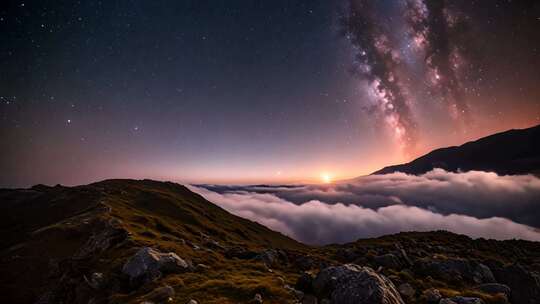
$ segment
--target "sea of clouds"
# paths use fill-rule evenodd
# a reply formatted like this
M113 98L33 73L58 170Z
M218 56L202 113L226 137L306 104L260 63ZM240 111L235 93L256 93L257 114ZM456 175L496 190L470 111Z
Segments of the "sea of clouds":
M533 227L540 227L540 179L532 175L502 176L488 172L475 171L456 173L437 169L419 176L397 173L382 175L371 175L327 185L266 185L244 186L200 185L190 187L194 191L232 213L257 222L308 244L322 244L350 242L360 238L372 237L404 231L446 230L475 237L502 239L516 238L540 241L540 230Z

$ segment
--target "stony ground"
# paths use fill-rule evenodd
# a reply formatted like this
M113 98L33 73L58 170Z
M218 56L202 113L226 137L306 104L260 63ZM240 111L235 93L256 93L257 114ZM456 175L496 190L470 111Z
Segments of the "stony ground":
M540 303L540 243L521 241L473 240L467 237L446 232L406 233L358 241L350 244L319 247L306 246L258 224L230 214L180 185L153 181L110 180L85 186L73 187L57 187L36 186L28 190L0 190L0 303L253 303L458 303Z

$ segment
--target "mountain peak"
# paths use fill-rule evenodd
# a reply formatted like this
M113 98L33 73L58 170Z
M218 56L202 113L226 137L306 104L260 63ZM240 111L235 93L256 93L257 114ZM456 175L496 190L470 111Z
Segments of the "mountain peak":
M371 174L385 174L399 172L416 175L425 173L436 168L441 168L447 171L455 172L476 170L494 172L503 175L528 174L540 174L540 125L525 129L513 129L481 138L475 141L468 142L462 145L436 149L408 163L404 164L388 166Z

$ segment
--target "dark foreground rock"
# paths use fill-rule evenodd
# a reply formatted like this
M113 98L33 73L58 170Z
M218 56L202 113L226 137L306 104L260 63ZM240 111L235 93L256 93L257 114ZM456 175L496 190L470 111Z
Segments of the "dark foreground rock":
M511 289L509 302L519 304L536 304L540 303L540 275L536 272L529 271L519 264L514 264L504 267L498 268L494 268L494 274L498 282L506 284Z
M492 283L496 281L490 267L480 263L460 258L446 259L438 259L425 258L417 260L414 264L415 271L422 275L429 276L449 282L456 281L466 281L473 282L477 284L484 283Z
M163 273L180 273L190 271L193 267L187 262L174 253L171 252L167 253L163 253L155 249L146 247L142 248L123 265L122 272L125 274L133 281L145 282L154 280L161 277Z
M403 304L404 302L393 283L383 275L377 273L372 269L368 267L363 267L353 264L347 264L342 266L330 267L323 270L318 274L313 283L313 288L318 294L319 298L326 298L330 299L331 303L350 304Z

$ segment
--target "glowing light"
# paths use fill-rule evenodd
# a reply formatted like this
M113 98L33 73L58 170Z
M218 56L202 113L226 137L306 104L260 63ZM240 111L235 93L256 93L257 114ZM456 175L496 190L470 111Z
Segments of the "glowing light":
M321 173L321 179L323 183L327 183L327 184L332 182L332 176L328 173Z

